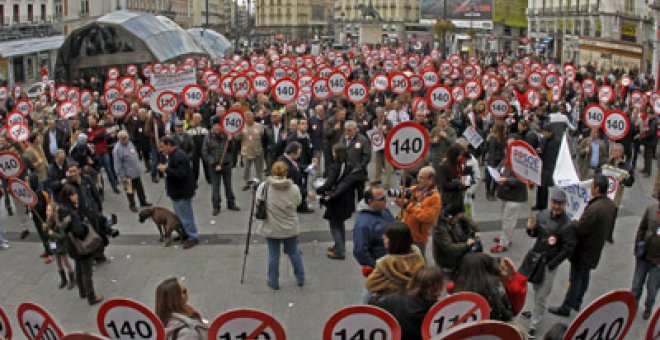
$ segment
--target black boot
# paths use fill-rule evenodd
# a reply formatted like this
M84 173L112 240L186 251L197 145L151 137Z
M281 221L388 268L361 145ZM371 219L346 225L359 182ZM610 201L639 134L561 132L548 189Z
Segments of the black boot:
M64 270L59 270L59 274L61 279L61 282L59 286L59 289L63 289L66 285L67 287L67 278Z
M70 272L68 273L69 281L67 289L69 290L72 290L75 286L76 285L75 276L74 272Z

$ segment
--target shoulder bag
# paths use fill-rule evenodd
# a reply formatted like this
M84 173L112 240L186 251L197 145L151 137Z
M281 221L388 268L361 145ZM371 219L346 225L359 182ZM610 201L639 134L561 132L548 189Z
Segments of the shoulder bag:
M543 281L545 269L546 257L544 253L534 251L530 250L526 255L517 271L528 278L528 282L535 284L539 284Z
M87 229L87 233L84 239L79 239L71 232L68 233L69 242L74 248L77 254L83 256L91 254L99 248L103 242L101 237L97 233L91 225L87 223L83 223L83 227Z
M263 197L259 198L257 201L255 211L255 218L261 220L266 220L268 216L267 211L267 207L266 203L267 199L268 191L269 184L265 182L264 187L264 192Z

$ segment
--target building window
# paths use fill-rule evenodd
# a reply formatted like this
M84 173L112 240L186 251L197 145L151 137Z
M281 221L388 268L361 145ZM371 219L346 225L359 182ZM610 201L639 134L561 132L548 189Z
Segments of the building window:
M81 16L88 16L89 14L89 1L87 0L81 0L80 3L80 10Z
M33 4L29 4L27 5L28 19L27 17L28 22L33 22L34 17L33 16Z
M20 21L20 5L18 4L14 4L13 9L14 23L19 23Z

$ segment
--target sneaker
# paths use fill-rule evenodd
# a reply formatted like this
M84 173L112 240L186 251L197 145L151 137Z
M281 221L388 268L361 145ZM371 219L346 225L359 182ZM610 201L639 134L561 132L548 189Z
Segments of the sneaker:
M1 249L5 250L10 248L11 246L10 247L9 243L1 243L0 245L0 249Z
M490 248L491 253L502 253L507 251L508 249L509 248L500 245L496 245Z
M334 251L328 251L327 253L327 257L331 259L342 260L346 259L344 254L340 254Z
M530 329L528 331L527 338L530 339L535 339L536 337L536 329L534 327L530 327Z

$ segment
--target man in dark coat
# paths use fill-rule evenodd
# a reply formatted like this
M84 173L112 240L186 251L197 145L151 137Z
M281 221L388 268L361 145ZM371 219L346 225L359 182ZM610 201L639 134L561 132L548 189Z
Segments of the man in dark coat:
M48 128L44 133L42 137L42 148L44 152L46 158L49 164L52 163L58 149L63 149L67 154L70 146L69 140L65 131L57 128L56 125L55 119L48 119Z
M64 151L60 149L56 154L54 160L51 164L48 170L47 177L47 181L49 190L53 197L56 202L60 202L60 193L63 186L66 182L66 173L67 169L66 162L66 155Z
M541 186L537 186L537 195L536 204L533 210L543 210L547 208L549 187L554 186L553 178L553 174L555 166L561 145L562 138L563 136L553 132L552 124L546 124L542 129L543 135L544 137L540 156L542 160Z
M266 170L269 171L273 163L283 154L286 144L287 136L287 132L285 127L281 120L282 116L281 112L277 111L273 111L271 114L271 124L265 128L265 137L264 139L265 143L264 150L266 150L266 162L267 166Z
M561 306L549 308L549 312L564 317L569 317L571 309L579 311L581 307L583 298L588 288L591 270L595 269L599 262L603 248L615 215L616 209L615 204L607 197L608 179L600 173L594 176L592 187L592 197L579 220L573 224L577 240L573 253L569 260L571 264L569 280L570 284L569 289Z
M225 194L228 209L236 211L241 210L236 206L235 197L232 187L232 182L231 178L233 165L229 152L231 141L227 135L223 133L220 127L220 122L217 116L211 119L212 128L209 134L205 137L202 149L202 156L206 161L210 168L212 187L212 193L211 197L213 208L212 216L217 216L221 210L221 198L220 194L221 180L225 187Z
M325 108L321 105L317 105L315 108L315 115L311 116L308 120L308 133L310 137L314 152L314 156L320 164L316 168L316 177L321 177L321 168L320 163L322 159L323 155L324 145L324 126Z
M200 161L201 163L205 178L208 184L212 183L207 162L202 156L203 141L208 134L208 129L202 125L203 121L203 116L199 113L193 114L192 125L187 128L187 134L192 138L193 149L191 158L193 166L193 172L195 176L195 180L197 181L199 177L200 167Z
M299 188L301 192L302 201L296 210L300 213L310 213L314 212L314 209L309 208L307 204L307 191L303 187L303 172L307 169L302 169L298 161L302 153L302 147L300 143L296 141L291 141L286 147L284 154L276 160L285 162L287 165L287 177L291 179Z
M197 229L195 223L192 201L197 187L191 164L190 159L186 153L178 147L176 140L169 136L164 136L162 140L164 152L168 155L168 163L157 164L157 170L166 174L166 191L172 202L175 213L180 219L188 238L183 245L184 250L196 246L199 242Z
M371 158L371 145L368 139L362 134L358 133L358 126L355 121L349 120L344 125L344 133L340 138L340 143L347 145L347 162L353 170L359 170L360 177L355 184L356 195L358 201L362 200L366 181L368 180L367 168Z

